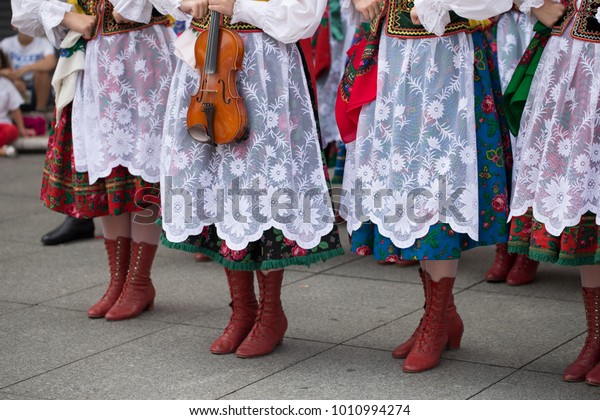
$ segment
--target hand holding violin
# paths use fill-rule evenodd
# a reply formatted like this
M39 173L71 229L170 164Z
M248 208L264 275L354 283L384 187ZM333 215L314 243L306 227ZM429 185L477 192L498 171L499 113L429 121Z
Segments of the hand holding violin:
M208 8L209 0L183 0L178 8L183 12L192 15L196 19L201 19L205 17L208 13Z
M218 12L227 16L231 16L233 15L235 0L208 0L209 4L209 8L210 10Z

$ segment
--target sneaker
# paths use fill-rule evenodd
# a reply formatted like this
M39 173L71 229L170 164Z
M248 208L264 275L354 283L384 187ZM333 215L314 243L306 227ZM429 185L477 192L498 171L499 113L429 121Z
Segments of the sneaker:
M0 147L0 156L7 157L17 157L18 155L17 150L11 145L7 145Z

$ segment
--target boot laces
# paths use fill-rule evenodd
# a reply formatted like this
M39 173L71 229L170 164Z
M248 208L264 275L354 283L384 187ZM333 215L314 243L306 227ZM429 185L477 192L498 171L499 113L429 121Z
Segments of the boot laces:
M419 351L425 352L434 344L439 326L437 328L435 324L439 324L438 319L438 315L434 309L441 305L441 297L439 293L432 293L431 301L429 311L426 312L422 318L418 328L421 328L420 334L420 338L418 339L416 344Z

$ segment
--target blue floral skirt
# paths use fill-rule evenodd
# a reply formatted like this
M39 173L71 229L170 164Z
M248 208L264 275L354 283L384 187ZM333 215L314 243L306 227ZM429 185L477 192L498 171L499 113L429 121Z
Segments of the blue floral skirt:
M447 260L460 258L460 252L480 246L491 245L508 242L508 228L507 221L512 162L510 139L502 107L502 92L496 57L490 46L491 33L476 32L472 35L475 49L474 63L475 111L476 124L479 191L479 240L475 241L466 235L453 231L448 224L440 223L433 225L425 236L415 241L414 245L405 249L396 248L390 239L380 234L376 226L371 223L364 223L351 237L352 252L362 255L373 255L376 260L383 261L412 260Z

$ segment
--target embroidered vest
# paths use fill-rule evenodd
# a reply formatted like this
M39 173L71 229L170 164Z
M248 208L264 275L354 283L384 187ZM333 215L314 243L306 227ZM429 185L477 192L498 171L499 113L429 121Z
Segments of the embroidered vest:
M117 34L127 32L144 28L159 24L164 25L170 24L169 18L161 14L154 8L150 22L147 24L135 22L130 24L120 24L115 21L113 14L114 7L110 1L100 0L78 0L78 4L87 15L99 17L91 38L95 38L98 34L98 30L104 36Z
M564 34L573 19L575 19L571 32L573 37L581 40L600 43L600 23L596 18L596 14L600 5L600 0L583 0L578 12L577 7L576 0L567 0L565 13L559 22L553 27L552 34L559 36Z
M250 33L255 32L262 32L262 30L249 24L240 22L233 24L231 22L232 18L228 16L221 15L221 23L224 28L240 32ZM202 20L193 19L190 25L191 28L197 31L202 31L208 29L210 24L211 18L211 13L208 13ZM255 0L258 1L268 2L270 0Z
M400 38L427 38L435 37L437 36L427 31L423 26L413 24L410 16L410 12L414 6L413 0L388 0L388 15L385 30L388 36ZM483 25L474 25L467 19L459 16L453 12L450 12L451 21L446 27L445 36L462 32L467 32L471 33L483 28Z

